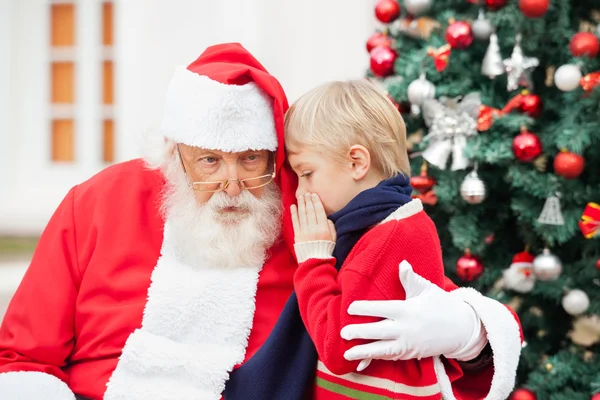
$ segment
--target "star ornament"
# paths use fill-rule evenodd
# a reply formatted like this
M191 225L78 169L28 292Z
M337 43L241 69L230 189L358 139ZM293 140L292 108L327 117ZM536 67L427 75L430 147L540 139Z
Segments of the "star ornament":
M515 90L521 86L532 89L532 84L530 74L531 74L531 70L539 65L539 60L534 57L528 57L524 56L520 45L521 41L521 35L517 34L516 41L510 58L503 60L503 62L507 76L507 90L511 91Z

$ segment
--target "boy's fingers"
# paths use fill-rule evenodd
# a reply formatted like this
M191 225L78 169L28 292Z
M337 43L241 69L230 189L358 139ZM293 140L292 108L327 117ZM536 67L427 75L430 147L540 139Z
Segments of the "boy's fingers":
M326 226L327 224L327 217L323 206L318 195L316 193L311 195L311 197L316 216L316 220L319 225Z
M291 205L290 208L291 217L292 221L293 229L295 233L298 233L299 229L299 225L297 209L296 205Z
M298 202L298 216L299 226L300 230L305 230L308 224L307 225L307 220L305 203L304 196L300 194L297 198Z
M337 233L335 228L335 224L330 220L327 220L327 222L332 239L333 242L336 242L337 237Z
M312 227L317 226L318 222L314 206L311 195L307 193L305 197L307 220L308 225Z

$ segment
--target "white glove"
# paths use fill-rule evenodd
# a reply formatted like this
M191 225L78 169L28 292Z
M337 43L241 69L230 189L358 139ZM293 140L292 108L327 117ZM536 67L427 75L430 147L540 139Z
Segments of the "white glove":
M369 365L371 359L392 360L401 360L418 359L441 355L461 361L471 360L478 356L487 344L487 334L478 316L471 306L450 292L445 291L414 272L411 265L405 260L399 266L399 276L406 293L406 300L364 301L355 301L349 306L348 314L375 317L386 319L377 322L349 325L340 330L342 338L347 340L358 339L376 340L371 343L355 346L345 352L345 360L362 360L358 368L359 372Z

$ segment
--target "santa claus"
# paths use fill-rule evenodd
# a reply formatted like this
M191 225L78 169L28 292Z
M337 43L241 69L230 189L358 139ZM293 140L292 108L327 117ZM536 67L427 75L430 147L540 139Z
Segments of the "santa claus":
M40 240L30 266L9 307L0 330L0 398L5 399L37 400L110 399L304 399L310 396L316 370L316 353L300 318L293 289L293 275L296 267L289 207L295 201L296 178L284 161L283 116L289 105L279 82L238 43L212 46L186 68L176 69L168 90L159 156L149 160L134 160L114 165L71 190L53 215ZM473 292L444 291L415 276L402 283L418 295L403 302L378 302L358 304L362 315L381 316L383 307L390 326L385 339L368 324L346 327L343 340L359 337L373 341L356 348L353 357L368 359L404 357L396 344L400 340L419 354L436 356L481 339L489 341L489 347L471 362L444 360L445 370L438 372L443 397L504 399L512 389L520 349L519 326L511 312L502 305ZM420 313L401 313L402 306L418 309Z

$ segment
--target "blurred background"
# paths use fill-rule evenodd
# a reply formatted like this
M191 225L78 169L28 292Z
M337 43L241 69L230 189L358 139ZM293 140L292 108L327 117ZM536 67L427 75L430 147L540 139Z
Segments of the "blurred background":
M363 44L373 31L376 21L373 15L374 0L306 0L302 1L240 0L129 0L125 1L81 0L0 0L0 171L0 321L9 300L21 279L38 238L54 209L72 186L88 178L110 164L138 157L143 134L156 128L160 123L165 92L174 66L191 63L207 46L222 42L239 41L281 82L291 103L307 90L325 81L363 77L369 61Z

